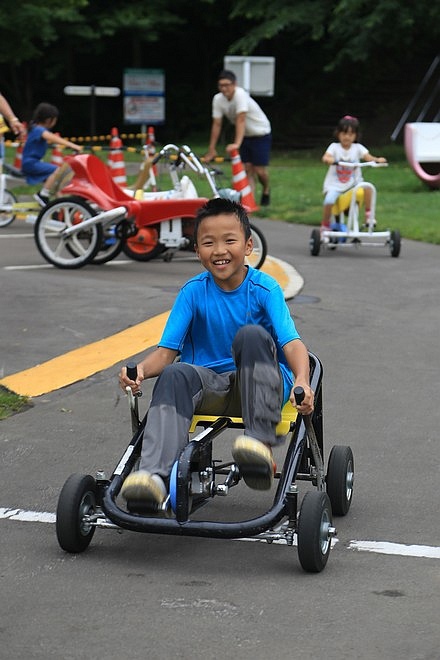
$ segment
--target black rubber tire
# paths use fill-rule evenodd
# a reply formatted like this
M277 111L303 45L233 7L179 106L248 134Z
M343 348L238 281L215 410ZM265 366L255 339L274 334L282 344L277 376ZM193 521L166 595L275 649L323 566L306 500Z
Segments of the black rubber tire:
M96 497L97 489L95 480L91 475L72 474L65 483L61 491L58 502L56 514L56 532L59 545L65 551L71 553L80 553L88 548L96 528L82 521L83 515L93 513L96 509Z
M74 197L64 197L51 202L40 211L34 227L34 234L37 247L44 258L49 262L61 269L77 269L92 261L96 255L102 243L102 227L98 224L90 227L65 239L59 236L61 229L77 224L96 215L96 211L86 202L82 198ZM59 228L55 227L58 222Z
M329 458L326 479L327 491L331 504L333 514L337 516L344 516L347 514L352 502L354 477L354 459L352 451L349 446L341 446L337 445L332 448Z
M114 225L110 225L110 227L103 227L102 241L99 249L92 261L93 264L98 265L106 263L110 261L120 254L123 248L123 239L113 236L110 237L113 242L109 246L108 243L110 229L114 231L115 227Z
M390 240L389 245L391 257L397 258L399 256L401 248L401 238L399 230L392 230L390 236Z
M15 220L16 214L12 212L4 211L0 211L0 229L9 225ZM17 202L15 195L11 192L5 188L3 195L4 196L3 200L3 204L8 205L12 205Z
M254 247L253 251L250 256L246 258L246 263L257 269L260 269L264 262L266 258L267 254L267 242L261 230L254 225L250 224Z
M321 242L321 234L319 229L313 229L310 237L309 242L310 252L312 256L318 256L320 252Z
M303 569L308 572L315 573L321 572L326 565L329 555L331 547L331 538L329 534L329 529L332 525L332 514L330 501L326 493L322 491L308 491L304 497L301 506L297 529L298 545L298 552L299 560Z

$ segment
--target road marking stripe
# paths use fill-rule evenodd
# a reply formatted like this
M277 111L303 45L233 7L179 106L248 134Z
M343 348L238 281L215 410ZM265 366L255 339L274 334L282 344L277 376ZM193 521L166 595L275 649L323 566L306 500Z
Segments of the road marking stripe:
M371 552L383 554L417 557L423 557L440 559L440 548L438 547L421 545L411 545L401 544L383 541L356 541L352 540L348 547L351 549L363 552Z
M28 511L20 509L6 508L0 507L0 519L5 519L28 522L56 523L56 515L53 513L33 511Z
M35 397L66 386L83 379L123 361L157 344L160 339L164 325L169 315L169 311L104 339L73 350L26 370L8 376L0 380L0 384L20 395Z
M440 547L421 545L409 545L383 541L359 541L351 540L347 549L399 556L404 556L422 558L440 559ZM57 521L55 513L0 507L0 519L4 519L25 522L36 522L53 524ZM264 539L254 538L246 538L242 539L232 539L243 541L268 542ZM272 543L285 545L285 542L281 540L276 540ZM332 546L339 541L336 537L332 541Z
M0 239L3 238L34 238L34 234L0 234Z

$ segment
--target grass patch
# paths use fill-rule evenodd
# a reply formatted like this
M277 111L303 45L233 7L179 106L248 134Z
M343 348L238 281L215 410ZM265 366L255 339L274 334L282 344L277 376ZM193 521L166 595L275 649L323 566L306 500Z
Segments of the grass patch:
M5 419L32 406L32 405L28 397L15 394L3 386L0 386L0 420Z
M389 162L389 167L381 169L369 169L364 171L364 178L374 184L377 189L376 217L378 222L378 229L398 229L404 238L436 244L440 244L440 190L431 190L423 182L418 179L408 164L403 147L399 145L389 145L385 147L370 147L372 154L385 156ZM320 226L322 212L322 186L326 170L320 159L327 145L323 145L323 150L273 152L270 166L271 182L271 206L255 213L255 217L267 217L291 223ZM192 173L185 171L193 180L200 195L210 197L211 193L207 183ZM226 175L217 181L219 187L231 187L231 171L229 162L218 165ZM160 168L158 180L160 189L164 190L171 187L169 175ZM142 163L142 155L125 151L124 157L126 163ZM21 186L13 189L15 194L31 194L38 190L38 186ZM207 145L189 143L194 151L199 157L205 153ZM12 162L14 155L13 150L7 152L6 162ZM96 152L99 157L106 161L109 152ZM135 176L130 176L128 182L133 183ZM259 202L260 187L256 201Z

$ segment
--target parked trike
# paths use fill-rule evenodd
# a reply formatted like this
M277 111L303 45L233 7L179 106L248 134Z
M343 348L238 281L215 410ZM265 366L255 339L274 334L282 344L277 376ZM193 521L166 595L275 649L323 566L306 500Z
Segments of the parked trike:
M42 208L37 201L33 201L18 202L16 195L9 189L15 185L23 185L25 182L24 177L20 171L4 162L4 141L3 134L0 134L0 228L8 226L14 221L17 216L23 216L33 224Z
M122 251L135 260L146 261L160 255L169 261L177 250L193 250L194 219L199 208L208 200L204 197L188 198L152 193L153 197L141 190L133 196L118 186L113 180L109 168L94 154L82 154L77 156L67 157L65 161L73 171L73 176L68 184L62 189L58 198L46 206L38 216L34 229L36 243L40 252L47 261L60 268L79 268L89 263L102 264L116 257ZM254 249L248 260L251 265L257 268L261 267L267 252L266 241L261 231L252 225ZM178 155L182 160L193 161L183 149L168 145L178 150ZM161 157L163 149L156 158Z
M354 458L350 446L336 445L331 449L326 471L324 465L322 393L322 366L315 354L309 353L311 386L315 393L315 410L311 416L300 416L290 402L284 406L277 433L288 437L282 470L276 472L273 501L268 510L250 519L236 521L236 510L220 514L215 510L203 516L198 511L205 504L207 510L213 508L213 497L223 501L242 480L239 467L232 461L219 458L219 451L226 451L216 439L225 430L243 429L242 418L194 415L190 432L192 436L173 466L169 481L169 494L161 509L156 512L128 508L120 496L121 487L128 474L137 466L141 452L143 434L148 412L140 422L138 411L138 398L128 389L133 436L109 479L99 469L95 476L72 473L62 488L57 505L56 531L59 544L65 552L80 553L87 549L97 528L125 529L138 532L225 539L245 539L284 543L290 546L297 542L300 565L308 572L319 572L326 566L335 532L333 516L346 516L352 501L354 476ZM316 490L308 488L300 501L299 481L309 482ZM133 362L126 367L129 378L136 378L137 367ZM302 388L296 388L295 395L299 403L304 395Z
M332 209L331 223L329 228L324 227L313 229L309 242L310 251L312 256L319 256L321 246L331 250L350 247L358 248L362 246L369 247L384 247L388 248L392 257L398 257L401 249L401 239L399 230L376 231L376 205L377 193L376 188L372 183L361 180L352 188L341 195ZM369 221L360 226L359 217L359 211L362 204L366 190L370 191L371 201ZM377 163L373 161L365 162L339 162L338 166L347 168L386 167L388 163Z

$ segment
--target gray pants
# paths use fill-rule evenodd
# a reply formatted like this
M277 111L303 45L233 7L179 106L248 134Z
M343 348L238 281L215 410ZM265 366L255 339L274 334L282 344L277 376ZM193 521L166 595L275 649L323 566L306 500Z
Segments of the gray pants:
M177 362L166 367L158 378L154 387L143 438L142 454L139 468L166 478L189 438L189 428L194 413L242 417L244 422L244 433L269 445L277 444L275 429L280 418L283 396L283 381L278 365L275 343L269 333L258 325L242 326L235 336L232 351L237 370L218 374L210 369L185 363Z

